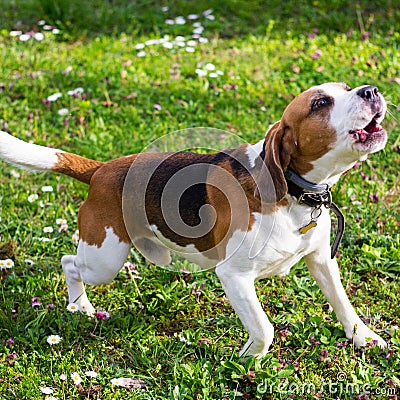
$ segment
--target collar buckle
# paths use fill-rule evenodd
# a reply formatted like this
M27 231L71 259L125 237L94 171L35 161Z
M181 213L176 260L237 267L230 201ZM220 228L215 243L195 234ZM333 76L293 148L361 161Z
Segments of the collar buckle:
M315 193L317 192L304 192L302 191L298 198L298 204L305 204L310 206L317 207L323 205L327 208L330 208L332 203L332 197L331 188L327 187L323 192Z

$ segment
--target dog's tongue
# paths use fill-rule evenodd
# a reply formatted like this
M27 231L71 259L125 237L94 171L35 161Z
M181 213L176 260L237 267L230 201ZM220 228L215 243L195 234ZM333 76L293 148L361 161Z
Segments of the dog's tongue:
M382 126L374 120L372 120L364 129L367 133L371 133L376 132L382 129Z

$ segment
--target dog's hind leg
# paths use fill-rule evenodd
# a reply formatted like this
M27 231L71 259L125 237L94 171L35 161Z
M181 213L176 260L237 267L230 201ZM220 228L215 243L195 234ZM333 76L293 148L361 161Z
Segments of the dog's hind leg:
M87 297L83 283L94 285L98 285L110 283L118 273L126 260L130 250L131 246L130 244L120 241L118 236L115 235L112 228L105 228L106 233L105 238L100 246L87 244L84 240L80 240L76 256L64 256L62 259L62 265L65 273L69 296L69 302L75 302L82 310L90 315L94 313L94 309Z
M130 250L131 245L120 241L111 228L106 228L106 236L101 246L91 245L80 239L76 256L64 256L62 259L62 265L66 278L68 288L69 302L77 303L80 309L90 315L94 313L94 309L87 297L83 283L94 285L98 285L110 283L116 276L126 260Z
M87 313L89 315L93 315L95 310L90 302L87 297L83 281L82 280L79 269L75 266L75 262L76 256L72 255L67 255L62 257L61 262L64 272L66 279L68 290L69 303L74 303L78 304L80 310Z
M132 245L130 238L125 228L122 212L119 187L113 187L119 182L111 175L108 180L104 178L110 172L106 170L97 179L95 174L91 180L88 197L80 208L78 216L78 225L80 238L76 256L63 256L62 265L65 273L69 296L69 302L76 302L81 310L93 315L94 309L89 301L85 292L84 284L98 285L110 283L118 273L126 260ZM107 181L112 182L114 185L104 185Z

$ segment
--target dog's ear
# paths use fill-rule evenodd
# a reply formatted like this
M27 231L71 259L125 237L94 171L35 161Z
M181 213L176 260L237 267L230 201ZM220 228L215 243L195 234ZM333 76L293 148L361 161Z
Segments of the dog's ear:
M286 194L288 189L284 173L291 160L291 157L296 147L296 141L292 128L286 126L280 121L271 126L265 137L264 156L264 165L268 170L261 173L258 182L258 186L255 191L255 196L260 197L264 202L271 203L279 202ZM269 171L269 177L265 176Z

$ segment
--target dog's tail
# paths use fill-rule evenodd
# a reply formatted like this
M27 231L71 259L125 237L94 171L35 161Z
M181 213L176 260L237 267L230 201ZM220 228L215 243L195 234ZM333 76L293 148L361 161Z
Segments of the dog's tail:
M9 163L20 168L31 171L51 171L61 173L72 177L89 185L92 175L105 163L82 157L72 153L65 152L61 150L37 145L25 142L5 132L0 131L0 158Z

